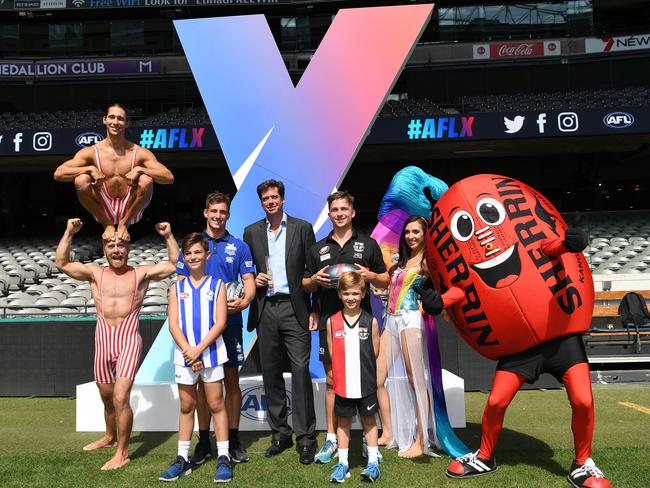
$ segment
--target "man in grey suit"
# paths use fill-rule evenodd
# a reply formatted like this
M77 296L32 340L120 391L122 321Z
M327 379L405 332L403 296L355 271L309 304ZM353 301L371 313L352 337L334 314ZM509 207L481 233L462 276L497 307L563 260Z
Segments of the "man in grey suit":
M307 252L315 240L312 225L303 220L287 216L283 209L284 199L284 184L280 181L268 180L258 185L257 192L266 217L246 227L243 238L250 248L257 272L255 297L251 303L248 319L248 331L257 330L258 342L264 387L267 399L268 421L272 431L272 444L266 451L266 457L275 456L293 445L292 430L287 421L287 403L282 364L285 356L290 360L292 378L293 410L292 416L300 462L305 465L313 462L316 449L315 416L309 362L311 347L311 330L316 330L317 324L309 324L310 300L302 286Z

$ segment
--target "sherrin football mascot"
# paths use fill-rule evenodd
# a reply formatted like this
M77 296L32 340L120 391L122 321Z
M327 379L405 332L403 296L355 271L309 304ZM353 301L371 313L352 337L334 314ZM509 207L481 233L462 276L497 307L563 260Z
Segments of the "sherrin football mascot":
M438 314L444 306L461 337L482 356L498 360L494 382L483 414L480 450L457 459L448 466L447 475L454 478L466 478L490 473L497 469L494 453L507 407L524 382L533 382L545 371L564 383L571 406L575 457L567 478L574 487L605 488L612 486L590 457L594 427L594 409L589 369L581 334L589 328L594 302L593 280L582 251L587 244L587 236L581 229L569 227L551 203L535 190L514 179L496 175L477 175L458 181L434 205L427 232L426 249L428 268L440 296L432 289L422 292L423 306L428 313Z

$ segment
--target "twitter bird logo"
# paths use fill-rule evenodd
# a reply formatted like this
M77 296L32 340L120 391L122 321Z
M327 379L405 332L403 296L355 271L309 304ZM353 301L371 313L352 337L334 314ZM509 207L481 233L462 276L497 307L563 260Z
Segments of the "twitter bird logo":
M513 120L511 120L504 116L504 124L506 128L505 133L512 134L516 133L522 128L525 118L524 116L515 116Z

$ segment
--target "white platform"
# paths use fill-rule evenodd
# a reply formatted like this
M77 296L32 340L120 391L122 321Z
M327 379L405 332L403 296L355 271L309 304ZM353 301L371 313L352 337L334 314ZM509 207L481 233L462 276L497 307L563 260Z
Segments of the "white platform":
M133 431L177 431L179 410L177 384L164 383L162 384L135 384L132 389L131 404L134 414ZM240 431L265 431L269 430L266 420L266 402L261 376L241 378L240 385L242 392L242 412L240 422ZM94 381L76 386L76 431L81 432L103 432L105 428L102 403L97 386ZM445 391L447 408L452 428L464 428L466 424L464 397L464 380L443 369L443 384ZM325 384L324 380L314 380L313 386L317 425L317 430L326 430L324 406ZM285 374L285 382L291 411L291 379L289 374ZM353 428L360 428L360 423L356 419Z

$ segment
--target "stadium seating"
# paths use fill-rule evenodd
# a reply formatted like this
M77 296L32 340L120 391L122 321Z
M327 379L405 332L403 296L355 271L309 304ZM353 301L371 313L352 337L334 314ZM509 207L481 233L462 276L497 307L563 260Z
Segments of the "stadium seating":
M650 106L650 87L628 87L618 89L528 93L479 96L464 96L459 98L455 104L462 113L477 112L503 112L549 110L569 110L610 107L614 108Z
M21 316L65 316L94 315L96 311L89 283L76 281L59 272L54 265L55 249L58 242L54 239L32 239L0 242L0 317ZM154 264L167 259L167 252L159 237L151 236L132 243L129 263L134 265ZM152 282L144 300L142 312L146 314L165 315L168 301L167 292L173 277L159 282ZM70 254L74 260L106 266L106 261L102 254L101 246L96 239L78 238Z
M620 213L602 214L597 217L587 216L583 225L588 229L590 236L590 242L588 247L583 251L594 274L631 274L650 273L650 215L646 212L639 212L635 213Z
M465 96L448 100L432 100L428 98L410 98L405 95L389 95L379 114L381 118L402 117L432 117L466 113L507 112L549 110L564 110L598 108L642 107L650 106L650 87L641 86L612 89L530 93ZM75 128L86 129L100 126L103 112L100 108L93 110L65 111L34 113L15 113L5 112L0 115L0 130L7 129L39 130L45 128ZM176 107L166 108L155 114L145 114L142 108L130 108L131 125L137 127L168 126L186 126L209 125L210 121L206 109L202 107Z
M379 117L404 117L408 116L419 117L452 115L459 113L516 112L547 110L570 110L596 108L614 108L650 106L650 87L641 86L615 89L587 90L552 92L465 96L448 100L412 99L402 96L390 95L380 113Z
M39 130L45 128L53 129L60 128L75 128L86 129L101 126L103 110L99 109L93 110L80 110L34 113L15 113L5 112L0 115L0 130L5 129ZM129 108L129 115L132 126L183 126L204 125L211 124L204 107L197 108L189 107L183 108L173 107L157 114L145 115L141 108Z
M0 241L0 317L8 315L52 315L59 314L90 315L96 312L89 284L75 281L57 271L54 262L55 239ZM583 214L581 226L589 232L590 239L588 247L583 251L594 275L633 274L647 276L650 290L650 213L646 211L632 212L591 213ZM167 259L166 249L158 236L151 235L132 243L129 264L134 265L153 264ZM143 301L142 313L166 314L168 288L174 277L158 282L152 282ZM78 238L72 250L72 259L107 266L97 239Z

